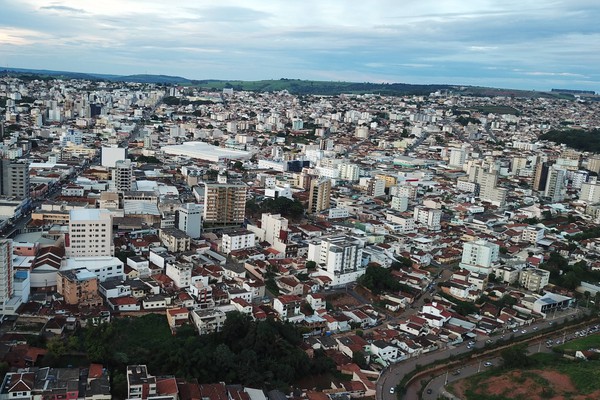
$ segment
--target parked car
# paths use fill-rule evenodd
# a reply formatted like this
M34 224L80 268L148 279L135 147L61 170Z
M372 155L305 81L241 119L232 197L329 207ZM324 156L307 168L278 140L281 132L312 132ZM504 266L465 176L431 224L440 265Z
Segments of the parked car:
M392 386L390 389L390 394L394 394L395 392L395 387Z
M485 367L489 367L493 366L493 363L491 362L485 362L484 365Z

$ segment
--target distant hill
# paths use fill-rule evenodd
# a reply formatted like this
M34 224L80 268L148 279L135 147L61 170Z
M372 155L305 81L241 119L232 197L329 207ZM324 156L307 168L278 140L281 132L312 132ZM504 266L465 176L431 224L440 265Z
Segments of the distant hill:
M193 86L209 89L220 90L224 88L232 88L238 91L242 90L247 91L266 92L286 90L291 94L302 95L374 94L395 96L402 95L427 95L436 91L448 91L475 96L545 97L573 97L562 93L543 92L468 86L437 84L371 83L320 81L289 79L251 81L229 80L193 80L178 76L141 74L121 76L117 75L60 71L14 68L0 68L0 75L15 74L25 80L42 79L69 79L100 80L116 82L152 83L159 84Z

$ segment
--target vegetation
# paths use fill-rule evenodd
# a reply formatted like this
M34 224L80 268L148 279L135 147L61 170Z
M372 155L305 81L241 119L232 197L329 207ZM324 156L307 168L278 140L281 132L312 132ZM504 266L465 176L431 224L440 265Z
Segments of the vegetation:
M474 124L481 124L481 122L479 119L471 117L468 117L461 115L460 116L456 118L456 122L462 124L460 125L467 126L469 123Z
M395 292L404 291L411 292L414 290L406 285L402 284L392 276L390 269L376 266L368 266L364 275L361 276L358 280L359 284L372 291L373 294L379 294L386 291Z
M141 155L136 158L136 160L137 162L142 163L155 164L159 164L161 163L159 159L154 156L149 156Z
M254 215L264 213L281 214L282 216L294 219L298 219L302 217L304 213L304 208L301 202L297 200L291 200L285 197L280 197L276 198L267 198L260 202L258 202L254 199L248 200L246 204L246 208L247 212Z
M576 129L570 129L568 130L551 130L540 136L540 139L554 142L560 144L564 144L577 150L593 152L597 153L600 152L600 129L596 129L587 131Z
M101 362L113 370L123 370L127 364L146 364L151 372L156 375L168 374L188 379L197 379L201 382L235 382L254 387L287 389L290 384L305 376L333 372L334 362L318 351L312 360L298 347L302 338L301 332L293 325L272 320L254 322L243 313L231 312L228 316L221 332L209 335L199 336L191 326L182 327L173 337L164 316L152 314L137 318L118 319L110 323L87 329L82 336L83 346L92 362Z
M550 272L550 283L572 290L580 286L581 281L600 281L600 272L596 271L591 271L583 260L572 265L569 265L568 260L556 252L552 252L549 256L548 260L540 265L540 268L544 269Z
M565 343L559 346L554 347L553 349L558 352L570 353L574 353L577 351L587 350L593 348L600 349L600 335L596 334L595 335L591 335L575 340Z

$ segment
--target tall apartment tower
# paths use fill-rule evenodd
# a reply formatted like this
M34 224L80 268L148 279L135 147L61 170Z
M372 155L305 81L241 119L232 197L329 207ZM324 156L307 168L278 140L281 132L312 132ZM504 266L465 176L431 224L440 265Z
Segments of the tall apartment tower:
M565 183L566 181L566 169L554 166L549 170L546 185L544 191L544 196L549 198L553 202L560 202L564 200L564 198L566 187Z
M114 186L116 191L121 192L130 191L134 189L134 184L133 167L130 159L120 160L115 162L115 167L112 171L112 178Z
M463 147L459 148L454 148L450 150L449 162L449 166L452 167L458 167L462 168L463 164L465 164L467 157L467 150Z
M0 308L4 309L4 305L10 300L14 293L13 278L14 273L12 260L13 254L12 243L12 239L0 239Z
M317 213L329 208L330 204L331 180L328 178L319 180L315 179L311 183L309 199L308 210L309 213Z
M184 232L193 239L199 238L201 236L202 228L202 217L203 209L202 205L191 203L182 204L178 211L178 229Z
M90 257L113 256L114 252L112 229L112 215L107 209L75 209L70 211L69 232L65 242L66 255L69 257Z
M550 164L547 162L541 162L536 165L534 178L533 185L533 190L538 191L544 191L545 189L549 171L550 169Z
M220 177L218 182L214 183L204 183L205 188L204 209L203 219L205 223L224 225L237 225L243 223L245 215L246 195L247 188L245 184L241 182L235 183L228 183L226 179Z
M587 169L598 174L600 174L600 155L595 155L590 157L589 156L587 167Z
M29 163L26 161L22 161L6 159L2 159L0 165L1 169L0 180L1 178L0 194L4 196L13 197L20 199L27 199L30 195Z

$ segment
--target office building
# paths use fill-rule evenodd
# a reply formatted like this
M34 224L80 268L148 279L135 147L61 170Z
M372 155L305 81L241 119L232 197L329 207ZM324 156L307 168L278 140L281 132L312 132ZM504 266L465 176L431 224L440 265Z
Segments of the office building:
M326 178L319 180L315 179L311 182L309 198L308 211L310 213L318 213L329 208L330 204L331 180Z
M245 184L241 182L237 183L228 183L226 179L220 178L220 181L213 183L205 183L204 211L203 219L205 224L220 225L238 225L243 223L245 215L246 195L247 188Z
M67 257L102 257L114 255L114 249L112 233L112 215L108 210L102 209L74 209L70 211L69 232L65 241L65 248Z

